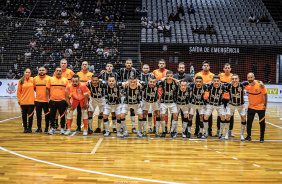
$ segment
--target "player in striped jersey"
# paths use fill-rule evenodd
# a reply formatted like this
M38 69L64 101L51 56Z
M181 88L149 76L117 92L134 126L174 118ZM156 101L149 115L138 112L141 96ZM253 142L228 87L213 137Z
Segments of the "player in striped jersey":
M188 131L191 135L191 131L192 121L193 117L196 111L198 111L200 118L200 122L199 124L200 128L199 132L197 136L198 138L202 138L202 134L204 126L203 125L205 109L205 100L204 98L205 92L207 89L207 85L205 84L203 84L203 80L202 76L197 76L195 79L195 83L191 83L190 86L191 90L190 107L189 117L188 124Z
M218 117L219 115L221 119L220 127L219 136L222 140L221 133L222 135L225 119L225 112L226 110L222 101L223 101L223 94L226 93L226 89L224 85L221 84L219 75L218 77L216 74L213 78L212 84L208 86L207 90L206 90L208 93L208 98L204 98L208 100L207 101L206 110L204 116L204 127L205 131L204 138L207 138L208 136L208 122L209 118L214 110L217 110ZM225 139L228 140L229 138L229 128L230 120L227 120L225 124Z

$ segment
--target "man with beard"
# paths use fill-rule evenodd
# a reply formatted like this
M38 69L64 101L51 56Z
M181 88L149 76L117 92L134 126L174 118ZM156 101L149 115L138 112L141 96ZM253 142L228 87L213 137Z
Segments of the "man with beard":
M46 85L48 82L50 78L47 74L46 76L47 71L44 67L40 67L38 71L38 76L35 77L33 81L36 94L35 103L36 112L37 120L37 125L38 129L34 132L37 133L43 132L42 131L41 125L42 117L42 109L44 110L45 116L45 129L44 133L48 133L49 122L50 118L50 114L49 107L46 94Z

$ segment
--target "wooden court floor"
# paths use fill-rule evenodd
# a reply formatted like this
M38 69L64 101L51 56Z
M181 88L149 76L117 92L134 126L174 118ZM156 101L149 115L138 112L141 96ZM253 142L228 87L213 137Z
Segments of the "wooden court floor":
M105 138L100 134L94 134L90 136L82 136L82 133L73 133L72 136L57 135L35 134L24 134L21 124L21 115L16 99L0 99L0 183L50 183L54 184L69 183L131 183L188 183L192 184L205 183L213 184L224 183L282 183L282 104L270 104L267 110L265 143L259 143L259 125L256 119L253 126L252 142L239 142L240 120L236 114L234 129L235 137L226 142L212 136L207 139L197 139L193 137L189 139L183 139L179 137L175 139L168 138L162 139L156 139L153 134L144 139L138 139L135 133L126 138L115 138L116 134L112 134L111 137ZM132 128L128 117L128 130ZM36 131L36 119L32 131ZM96 115L93 127L97 126ZM212 130L216 130L215 122ZM177 132L181 132L180 124ZM71 129L75 130L76 126Z

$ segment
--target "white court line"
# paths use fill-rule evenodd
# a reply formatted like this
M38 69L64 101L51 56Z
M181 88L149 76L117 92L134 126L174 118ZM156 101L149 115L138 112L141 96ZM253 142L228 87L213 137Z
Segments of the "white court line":
M19 116L15 117L7 119L0 121L0 123L10 120L22 117L23 116Z
M156 183L173 184L183 184L181 183L172 182L157 180L149 179L133 177L119 175L106 173L94 171L72 167L63 165L50 162L38 159L37 159L20 154L17 153L6 149L0 146L0 150L5 151L11 154L24 158L38 162L40 162L46 164L51 165L68 169L77 170L77 171L86 172L94 174L102 175L107 176L120 178L127 179L143 181Z
M253 166L258 167L260 167L260 165L254 164L253 165Z
M266 123L275 127L276 127L280 129L282 129L282 127L279 126L268 122L266 120L265 123ZM258 119L258 118L255 117L255 119L259 120Z
M97 142L95 146L91 152L91 154L95 154L95 153L98 149L98 148L102 142L103 140L103 138L100 138L98 142Z
M45 153L49 154L47 153L56 154L91 154L89 153L82 153L68 152L47 152L33 151L13 151L15 152L19 152L34 153L42 153L47 154Z

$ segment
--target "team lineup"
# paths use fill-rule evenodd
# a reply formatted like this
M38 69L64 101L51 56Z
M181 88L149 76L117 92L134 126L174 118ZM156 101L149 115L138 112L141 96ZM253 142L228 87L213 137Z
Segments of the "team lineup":
M86 136L93 133L101 133L106 137L111 136L109 116L112 115L113 132L119 137L125 137L129 136L127 128L126 117L130 111L132 130L139 138L147 137L147 133L154 133L156 137L165 137L169 133L170 137L176 138L178 134L177 130L179 113L181 115L182 125L182 138L189 138L193 135L191 131L193 118L195 115L195 131L194 135L198 138L206 138L212 135L212 112L217 110L217 131L216 136L227 141L233 135L234 114L237 110L241 118L241 125L240 140L251 141L252 124L256 113L259 117L260 131L260 142L264 143L265 121L265 115L267 104L267 91L262 81L256 81L253 73L247 74L247 81L240 82L239 75L230 73L232 67L228 63L224 65L224 73L216 75L210 72L210 62L204 61L202 65L203 70L195 75L194 79L189 75L185 73L185 64L179 62L178 73L174 74L169 70L165 69L165 60L161 59L158 64L159 68L150 73L150 66L144 63L141 73L132 67L132 59L126 59L125 68L121 68L118 72L113 72L113 66L110 62L106 66L106 70L102 70L99 74L88 72L88 62L82 62L82 71L76 74L67 68L67 62L64 58L60 62L60 67L55 70L53 77L47 76L47 71L44 67L38 68L38 76L31 78L31 69L26 69L23 76L19 81L17 93L18 102L21 107L24 133L31 133L34 112L36 112L37 120L37 128L36 133L42 132L42 109L45 115L45 128L44 133L55 134L58 127L58 120L60 116L60 134L70 135L74 111L77 111L77 132L81 131L81 118L83 123L83 135ZM99 111L98 126L94 131L92 127L95 109ZM248 91L249 104L248 108L245 107L244 90ZM171 115L170 131L168 133L168 110ZM135 113L138 117L137 130L135 126ZM247 136L244 138L244 132L247 127Z

